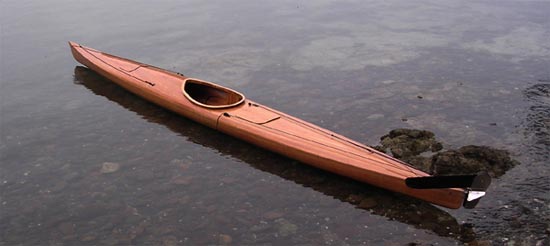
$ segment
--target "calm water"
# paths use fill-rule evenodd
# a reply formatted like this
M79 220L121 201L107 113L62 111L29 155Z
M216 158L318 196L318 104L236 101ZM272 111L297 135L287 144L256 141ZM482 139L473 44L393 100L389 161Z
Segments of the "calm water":
M0 245L102 245L295 244L404 245L410 243L447 245L475 241L496 244L549 245L550 224L550 60L550 2L529 1L491 1L469 2L441 1L207 1L166 1L153 4L134 1L1 1L1 44L0 241ZM510 150L522 164L495 181L487 196L475 210L447 210L329 174L255 147L196 124L131 95L73 60L66 43L70 40L108 52L233 87L254 100L369 144L377 144L380 137L392 129L402 127L430 130L450 149L473 143ZM356 206L356 199L365 199L372 203Z

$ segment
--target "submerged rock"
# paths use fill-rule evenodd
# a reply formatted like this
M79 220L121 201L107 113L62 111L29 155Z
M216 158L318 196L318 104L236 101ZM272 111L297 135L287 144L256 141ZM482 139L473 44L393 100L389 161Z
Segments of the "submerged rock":
M281 219L276 220L276 221L278 224L277 228L279 236L286 237L297 233L298 228L299 227L286 220L281 218Z
M87 234L82 236L81 235L80 240L81 242L85 242L88 243L97 239L97 237L95 235Z
M280 218L284 216L284 213L279 211L270 211L265 213L264 212L263 217L269 220L272 220Z
M171 236L166 236L161 239L162 241L162 245L165 246L174 246L178 244L178 242L177 237L169 235Z
M350 194L345 200L350 203L356 205L360 203L366 197L361 194Z
M360 208L365 209L369 209L377 206L378 204L378 200L373 197L368 197L364 199L358 204L359 209Z
M118 171L120 169L120 165L119 163L109 162L104 162L101 167L100 172L104 174L108 173L112 173Z
M226 245L231 244L233 240L231 236L226 234L220 234L218 237L218 243L221 245Z
M58 227L59 231L66 235L70 235L74 234L75 230L75 228L74 224L67 222L63 222L65 223L61 223Z
M170 181L170 183L180 185L188 185L192 183L193 177L191 176L174 176Z

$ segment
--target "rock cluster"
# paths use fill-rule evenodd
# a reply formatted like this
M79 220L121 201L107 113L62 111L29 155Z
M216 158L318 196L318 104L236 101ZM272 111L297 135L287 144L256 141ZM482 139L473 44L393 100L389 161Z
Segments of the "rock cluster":
M409 129L394 129L388 134L381 137L381 145L374 148L384 152L388 150L395 157L409 163L419 169L434 175L469 174L473 174L482 171L487 171L494 177L502 176L509 169L520 163L510 157L510 153L505 150L500 150L485 146L468 145L455 150L449 150L441 151L443 147L442 143L436 141L433 133L425 130ZM419 155L429 151L436 153L429 157Z

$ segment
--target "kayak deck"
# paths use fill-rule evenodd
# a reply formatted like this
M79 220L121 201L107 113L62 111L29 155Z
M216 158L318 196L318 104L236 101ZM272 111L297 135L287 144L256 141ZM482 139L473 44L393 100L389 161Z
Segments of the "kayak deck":
M180 74L105 53L70 42L71 50L76 60L128 90L154 103L207 126L264 148L325 170L345 176L386 189L401 193L439 205L451 208L458 208L463 204L466 194L465 190L460 188L430 189L416 189L406 186L405 179L412 177L425 177L429 175L410 166L403 162L367 146L335 133L245 98L243 94L228 88L206 81L186 77Z

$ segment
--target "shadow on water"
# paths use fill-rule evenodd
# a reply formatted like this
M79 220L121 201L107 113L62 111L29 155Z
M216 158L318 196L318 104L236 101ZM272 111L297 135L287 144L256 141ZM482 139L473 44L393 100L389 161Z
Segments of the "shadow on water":
M441 236L455 238L465 242L472 241L475 237L472 226L467 224L459 224L452 215L428 203L397 194L361 183L314 168L261 149L218 132L166 111L159 114L159 108L137 97L85 67L77 66L74 71L74 83L82 85L97 95L102 96L137 114L148 121L162 125L192 142L217 151L223 155L227 155L240 160L259 170L278 176L337 199L354 205L359 209L369 210L372 214L383 216L389 219L408 224L417 228L432 231Z

